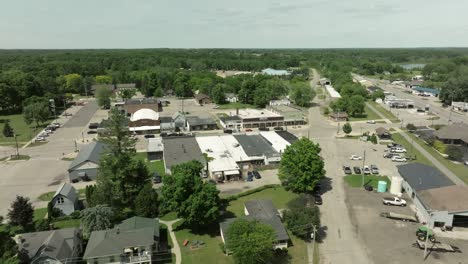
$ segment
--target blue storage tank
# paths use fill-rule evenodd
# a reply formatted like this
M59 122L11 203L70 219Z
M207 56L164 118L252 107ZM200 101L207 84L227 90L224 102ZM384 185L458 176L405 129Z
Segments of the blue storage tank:
M386 192L387 190L387 182L385 181L379 181L378 184L377 192L382 193Z

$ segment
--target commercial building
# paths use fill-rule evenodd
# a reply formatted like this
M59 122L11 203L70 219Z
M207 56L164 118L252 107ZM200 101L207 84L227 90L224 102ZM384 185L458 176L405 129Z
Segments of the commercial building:
M270 68L267 68L262 70L262 74L273 76L287 76L291 74L288 71L284 70L278 70Z
M283 153L288 146L292 144L291 143L279 135L277 132L273 131L263 131L259 134L264 138L265 138L278 153Z
M220 117L220 123L223 128L230 129L238 129L238 130L242 128L242 119L238 116L222 116L224 117Z
M321 78L319 81L320 85L323 86L327 85L331 85L331 81L329 79L325 78Z
M187 131L193 131L210 130L214 130L218 129L218 126L214 118L213 118L209 116L187 116L186 118L186 122L187 126L186 127Z
M206 168L206 161L196 140L194 136L179 136L175 137L164 137L163 140L164 151L163 155L166 174L171 174L171 168L175 165L183 163L194 160L199 160Z
M125 112L127 116L131 116L136 112L142 109L150 109L154 111L155 112L161 112L162 110L162 104L160 100L159 99L151 98L143 98L139 99L130 99L124 102L122 107Z
M273 249L283 249L287 248L290 239L288 234L281 220L280 215L278 211L273 204L271 200L251 200L244 203L244 212L245 216L240 217L240 219L252 220L256 220L260 222L273 228L275 232L275 241L273 245ZM220 223L220 232L223 243L229 240L229 237L227 236L229 227L237 218L229 218ZM226 251L230 252L229 247Z
M150 133L148 134L158 133L160 130L160 124L159 115L155 110L149 109L144 108L137 111L132 114L130 118L129 126L129 130L136 133L141 134Z
M263 164L267 165L271 163L276 163L281 160L281 156L272 146L265 138L260 135L233 135L248 156L253 158L256 157L264 157L260 160L255 163Z
M391 133L386 129L384 127L380 127L375 130L376 131L376 135L381 139L391 139L392 137Z
M284 117L281 115L270 111L265 109L261 110L253 109L239 109L234 112L231 112L230 116L238 116L229 120L224 119L221 123L224 128L230 128L235 125L239 128L252 128L269 127L284 126Z
M384 102L386 104L390 106L390 107L399 108L414 108L415 104L413 100L409 99L404 99L396 98L398 97L391 95L389 95L385 97Z
M292 144L299 139L294 135L287 131L275 131L276 135L277 134L287 141L291 144Z
M436 138L441 141L445 144L461 145L468 148L468 126L467 124L459 123L455 123L450 125L442 127L438 130L433 133Z
M284 120L283 126L295 125L302 125L306 123L306 121L303 113L301 110L291 106L287 105L270 105L267 109L272 112L280 115L283 116Z
M468 226L468 205L466 201L468 198L468 187L456 185L438 170L432 167L418 163L412 163L398 166L398 170L403 179L402 187L413 200L416 208L416 214L419 220L432 226L446 226L444 227Z
M341 98L341 95L337 92L333 86L329 85L325 85L325 88L332 99L336 99Z
M340 122L349 120L348 119L348 114L345 112L334 112L330 114L330 118L335 121Z
M418 86L411 88L418 93L432 96L437 97L439 96L440 92L440 90L438 89L425 87Z

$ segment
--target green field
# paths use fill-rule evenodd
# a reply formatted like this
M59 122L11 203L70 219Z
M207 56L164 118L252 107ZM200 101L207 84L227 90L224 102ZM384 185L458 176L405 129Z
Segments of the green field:
M235 109L240 108L238 109L247 108L257 108L253 105L240 103L238 102L236 103L231 103L219 105L219 108L217 109Z
M79 227L80 227L80 219L71 219L67 220L63 220L55 221L53 223L54 228L60 229L64 228Z
M365 109L364 107L365 112L363 115L356 117L349 117L349 121L357 121L370 120L374 120L381 119L380 116L366 105L365 104Z
M40 209L35 209L34 212L34 219L32 220L37 221L43 219L44 219L47 213L47 208L38 208Z
M364 175L364 184L369 185L370 185L375 189L376 189L379 181L386 181L387 183L387 189L389 189L391 184L391 183L387 176L369 175ZM363 186L362 185L362 181L363 175L360 175L354 174L352 175L348 175L344 177L345 182L350 186L355 188Z
M47 122L35 130L34 129L35 124L27 125L25 122L22 114L16 114L14 115L4 115L0 116L0 131L2 131L4 126L5 120L9 120L10 125L13 129L15 134L17 135L17 139L19 144L23 145L33 138L40 130L42 128L52 121L52 119ZM15 137L5 137L0 132L0 144L6 144L11 145L15 143Z
M222 242L219 232L219 226L215 225L200 232L190 230L185 228L175 229L178 242L181 247L182 255L182 263L215 263L219 264L228 263L234 263L233 256L225 256L220 245ZM231 213L236 216L244 216L244 211L243 207L245 201L256 199L270 199L278 209L285 208L287 203L297 195L287 191L280 187L276 187L267 189L242 197L230 202L227 208L228 214ZM306 243L291 234L290 234L292 245L288 250L290 258L279 258L273 263L307 263L308 259ZM202 247L197 249L190 249L190 243L184 247L183 243L186 239L192 242L196 240L202 241L206 244Z

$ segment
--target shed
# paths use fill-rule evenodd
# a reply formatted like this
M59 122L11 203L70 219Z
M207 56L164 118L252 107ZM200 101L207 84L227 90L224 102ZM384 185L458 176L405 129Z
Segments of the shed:
M55 208L59 210L65 215L69 215L79 208L79 202L78 195L75 188L70 184L68 183L63 183L56 192L53 197L51 201L53 208Z
M210 104L212 103L212 99L207 95L202 93L199 93L195 95L195 100L199 105Z
M148 139L147 154L148 161L159 160L163 159L163 155L164 147L162 142L162 138L158 137L159 138L150 138Z

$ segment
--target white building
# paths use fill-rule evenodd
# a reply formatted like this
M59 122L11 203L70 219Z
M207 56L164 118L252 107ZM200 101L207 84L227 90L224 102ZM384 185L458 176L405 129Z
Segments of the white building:
M233 103L239 102L238 101L238 96L236 94L232 93L227 93L226 92L225 97L226 102Z
M335 90L333 86L329 85L325 85L325 88L329 94L332 99L336 99L341 98L341 95Z
M263 131L259 133L261 134L261 136L265 138L268 142L270 142L273 148L279 153L284 153L285 149L291 144L283 138L274 131Z

